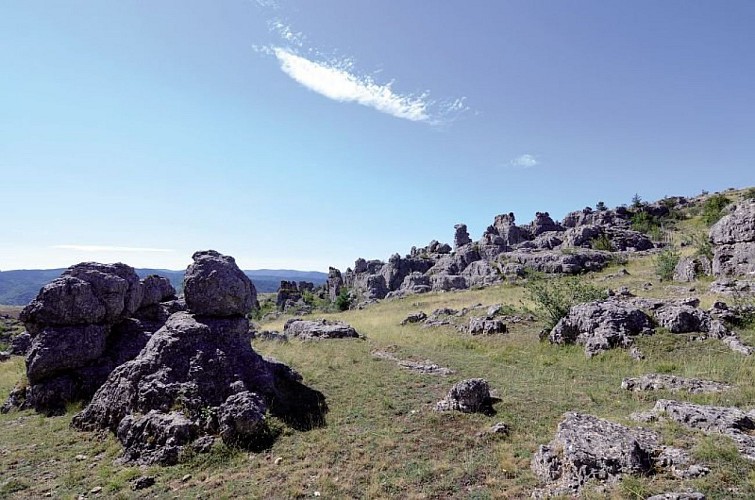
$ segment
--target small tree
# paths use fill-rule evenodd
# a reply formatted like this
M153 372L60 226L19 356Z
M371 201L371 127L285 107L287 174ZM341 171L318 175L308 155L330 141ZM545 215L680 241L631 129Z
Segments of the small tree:
M349 309L352 302L352 298L349 290L345 288L341 288L339 294L336 298L335 303L337 308L341 311L345 311Z
M631 207L635 209L638 209L642 207L642 199L639 195L639 194L635 193L635 194L632 198L631 203Z
M660 279L662 281L669 281L673 279L674 270L680 259L680 254L670 249L665 249L659 254L657 256L655 260L655 270L656 274Z
M599 211L605 211L608 209L603 201L598 201L596 204L596 210Z

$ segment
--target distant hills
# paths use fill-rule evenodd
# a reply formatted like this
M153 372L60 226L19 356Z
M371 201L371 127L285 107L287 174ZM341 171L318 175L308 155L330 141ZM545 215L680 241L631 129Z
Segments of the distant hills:
M50 269L46 270L15 270L0 272L0 304L7 305L26 305L36 296L42 286L60 276L65 269ZM253 282L258 292L263 293L277 292L281 280L294 281L306 281L313 282L316 286L325 283L327 277L327 273L309 271L260 269L262 270L244 270ZM137 268L136 272L142 278L150 274L156 274L167 277L177 290L181 290L184 271L157 269L142 269Z

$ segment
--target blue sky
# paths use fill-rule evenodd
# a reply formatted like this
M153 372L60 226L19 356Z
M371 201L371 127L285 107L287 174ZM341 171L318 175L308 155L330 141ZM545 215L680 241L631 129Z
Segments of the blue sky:
M122 261L138 267L183 268L194 250L212 248L234 256L243 268L344 269L358 257L383 258L435 240L450 242L455 223L465 222L476 240L496 214L513 211L522 224L542 210L556 217L602 200L610 206L628 203L636 192L645 200L755 185L755 1L552 1L378 2L365 0L90 1L11 0L0 3L0 169L3 185L0 208L5 216L0 244L0 270L66 266L83 260Z

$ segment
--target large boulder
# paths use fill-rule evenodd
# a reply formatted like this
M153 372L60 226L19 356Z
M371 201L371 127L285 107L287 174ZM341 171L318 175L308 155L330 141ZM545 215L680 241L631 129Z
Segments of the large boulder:
M256 291L250 279L238 268L233 257L223 255L213 250L195 252L192 256L194 262L187 268L184 279L184 295L188 310L194 314L213 316L227 316L244 315L252 311L257 305Z
M140 309L163 302L176 299L176 291L168 278L154 274L147 276L141 280L141 284L143 293Z
M558 322L548 335L550 342L556 344L577 344L584 345L586 355L591 357L606 350L619 347L627 348L633 345L633 336L652 333L653 322L642 310L629 304L611 300L605 300L586 303L573 306L567 315Z
M712 226L709 235L711 241L714 245L713 270L714 275L726 277L746 276L755 274L755 201L749 200L738 204L731 211Z
M163 327L154 334L136 358L117 367L99 389L84 410L73 418L72 425L81 430L108 429L116 433L126 449L125 460L140 463L174 464L184 446L209 436L219 435L229 445L237 446L263 439L270 433L261 416L266 409L283 420L303 428L321 423L326 409L323 395L300 384L301 376L286 366L263 358L252 349L248 319L242 316L213 317L185 312L179 312L172 315Z
M710 276L712 273L712 267L711 260L705 256L699 256L693 257L689 256L680 258L674 270L673 277L673 281L687 282L691 282L703 276Z

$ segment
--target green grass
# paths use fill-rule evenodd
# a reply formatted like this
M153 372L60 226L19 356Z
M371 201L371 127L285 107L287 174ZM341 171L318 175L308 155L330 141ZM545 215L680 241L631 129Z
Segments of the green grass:
M325 393L330 408L326 426L303 433L286 428L269 450L254 454L217 445L209 455L188 456L188 462L175 467L143 469L113 464L121 449L113 436L75 432L68 427L74 410L62 417L44 418L27 411L0 416L0 497L36 498L51 493L54 498L74 498L100 485L107 498L134 498L129 481L142 474L156 475L158 483L147 492L160 498L304 498L319 492L322 498L523 498L539 485L529 461L539 445L550 441L564 412L577 410L634 426L629 414L650 409L658 398L680 398L703 404L736 405L748 410L755 405L754 360L732 352L716 340L690 341L688 337L662 331L636 340L646 359L637 363L624 350L614 350L588 360L580 346L557 347L537 340L543 321L510 323L508 335L471 337L448 327L425 329L418 325L398 325L411 312L502 303L510 313L536 310L522 286L504 285L481 290L421 295L377 304L366 309L321 315L350 322L367 339L285 343L254 341L255 350L291 365L304 376L305 383ZM726 437L709 437L674 424L647 424L659 430L666 443L687 448L713 471L708 477L683 481L665 475L627 478L601 493L585 491L584 498L643 498L652 494L689 488L704 492L710 499L755 496L755 466L734 453L731 443ZM640 296L665 297L680 291L656 278L651 255L584 277L585 282L602 289L626 286ZM439 414L430 409L455 382L470 377L486 377L499 400L495 415ZM735 385L732 391L706 395L682 395L665 392L631 393L620 388L622 378L651 372L712 379ZM423 375L402 369L390 361L374 359L369 353L376 349L392 349L399 358L428 359L457 371L449 377ZM0 364L0 398L5 398L16 381L24 375L22 358ZM500 420L512 428L508 437L477 434ZM699 294L705 308L718 298L701 285ZM744 341L755 344L755 332L751 327L738 330ZM265 329L282 329L287 317L259 325Z

